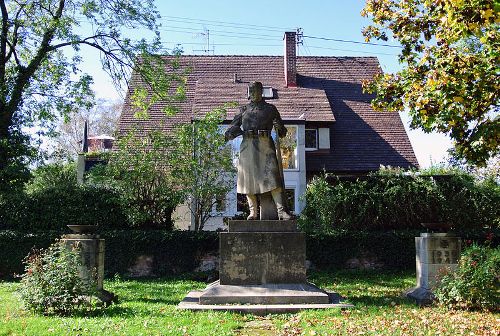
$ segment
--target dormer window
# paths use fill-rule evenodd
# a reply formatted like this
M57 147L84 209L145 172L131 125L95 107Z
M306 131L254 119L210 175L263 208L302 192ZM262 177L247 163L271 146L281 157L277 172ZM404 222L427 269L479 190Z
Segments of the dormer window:
M263 86L263 90L262 95L263 98L267 98L269 99L274 98L274 92L272 87L270 86ZM248 86L247 91L247 98L250 99L250 89Z

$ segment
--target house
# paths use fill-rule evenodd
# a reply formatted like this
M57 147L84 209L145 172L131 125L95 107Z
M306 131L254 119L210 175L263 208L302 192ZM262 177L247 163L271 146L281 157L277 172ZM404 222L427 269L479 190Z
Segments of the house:
M84 126L83 139L79 141L82 145L81 151L78 155L77 162L77 179L78 183L83 183L84 179L84 174L96 165L106 163L99 154L105 152L111 151L112 149L115 138L105 134L94 136L88 136L88 124L85 120Z
M374 111L369 104L373 96L363 93L361 84L363 80L370 79L381 70L376 57L332 57L296 56L296 37L294 32L286 32L284 39L284 56L180 56L181 67L190 67L187 83L187 100L179 104L180 112L172 118L165 117L160 103L151 107L149 120L138 120L133 117L130 101L126 101L119 123L119 131L123 132L138 126L146 130L161 127L167 132L174 123L189 122L218 106L231 101L246 105L248 84L254 81L262 81L265 87L264 95L268 101L276 106L289 130L289 137L283 147L285 183L292 202L292 208L297 214L305 207L299 196L304 193L307 182L311 177L324 171L340 175L363 175L376 170L382 165L407 168L419 166L417 160L399 115L395 113ZM238 213L236 190L226 197L223 216L232 216ZM205 226L210 230L222 226L222 216L218 216ZM229 124L238 109L229 110L225 123ZM137 74L132 80L131 90L140 83ZM186 215L180 222L185 227L189 225L190 217Z

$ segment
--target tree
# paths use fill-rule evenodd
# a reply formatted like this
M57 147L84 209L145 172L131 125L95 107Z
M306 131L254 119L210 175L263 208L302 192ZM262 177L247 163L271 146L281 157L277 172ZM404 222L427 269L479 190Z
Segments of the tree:
M217 213L217 204L224 201L228 192L234 187L235 169L232 160L231 146L227 145L221 130L220 126L226 115L226 108L222 107L213 110L191 124L183 124L174 131L174 138L176 142L173 154L174 165L175 169L173 173L179 184L183 189L183 197L187 204L194 220L194 230L201 231L207 221Z
M473 164L484 165L488 159L499 153L500 129L500 67L500 4L494 0L410 0L406 1L388 0L368 0L361 15L372 18L373 24L365 28L363 32L367 41L374 39L387 41L391 36L403 46L399 59L403 66L402 70L393 74L379 74L373 81L363 83L368 92L378 94L371 104L377 109L387 109L397 111L407 110L411 117L411 127L420 128L427 132L435 131L448 134L454 142L456 155Z
M82 108L70 113L69 118L60 120L55 131L54 144L54 151L53 156L61 157L65 159L74 160L77 154L82 151L82 142L85 122L87 122L89 131L89 135L102 135L100 134L112 135L116 132L117 124L123 106L122 102L99 99L91 109L86 109Z
M174 177L173 172L175 168L175 163L172 149L174 144L172 136L159 130L154 130L147 133L132 131L120 137L116 143L117 149L110 153L107 159L108 163L92 169L90 176L90 183L102 184L115 190L120 194L121 206L127 217L130 224L135 227L173 229L173 222L171 216L174 210L182 199L182 187Z
M137 112L144 114L148 106L160 99L167 102L167 111L172 111L168 103L184 96L182 85L184 77L174 71L179 68L175 61L170 62L171 72L162 71L167 60L158 55L161 47L157 22L159 15L152 0L22 0L10 1L0 0L1 21L0 26L0 190L19 180L36 151L30 144L30 135L24 130L34 126L51 129L58 115L67 116L70 111L80 108L88 108L92 105L93 95L91 88L92 78L78 70L83 48L90 48L100 52L102 66L117 85L124 84L133 69L146 86L134 90L131 101ZM143 28L151 32L153 36L149 42L144 39L135 42L128 37L130 31ZM179 86L172 94L171 87Z

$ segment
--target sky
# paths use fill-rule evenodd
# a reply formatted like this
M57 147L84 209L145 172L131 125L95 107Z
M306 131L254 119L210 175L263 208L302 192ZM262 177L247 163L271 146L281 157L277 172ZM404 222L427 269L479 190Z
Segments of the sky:
M364 0L310 0L306 1L288 0L254 0L250 1L226 0L203 1L199 0L157 0L156 4L160 15L162 45L167 53L176 47L180 47L186 55L200 54L221 55L283 55L283 32L301 30L303 36L302 43L298 48L298 54L306 56L377 56L384 72L394 72L400 68L397 57L399 49L393 41L383 42L371 41L392 46L380 46L363 44L362 28L370 23L369 19L361 17L360 13L364 5ZM421 167L427 167L445 160L447 149L451 146L451 142L446 136L438 134L426 134L421 131L409 129L409 117L404 113L400 114ZM95 83L94 88L99 98L116 99L120 96L104 73L98 69L98 53L87 51L83 70L93 75ZM146 31L133 31L130 37L136 39L149 36Z

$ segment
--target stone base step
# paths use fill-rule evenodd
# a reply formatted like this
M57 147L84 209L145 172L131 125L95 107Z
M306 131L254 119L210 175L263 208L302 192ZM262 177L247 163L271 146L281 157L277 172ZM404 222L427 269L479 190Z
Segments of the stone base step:
M200 298L200 304L295 304L329 304L329 297L327 293L310 283L288 284L274 284L252 285L221 285L217 281L207 286Z
M272 313L294 313L302 310L313 309L347 309L355 307L351 304L340 303L337 299L336 303L314 303L292 304L200 304L200 298L204 291L192 291L178 304L178 309L197 311L211 310L220 311L228 311L242 313L248 313L258 315L264 315ZM339 296L333 293L329 295L334 298Z

